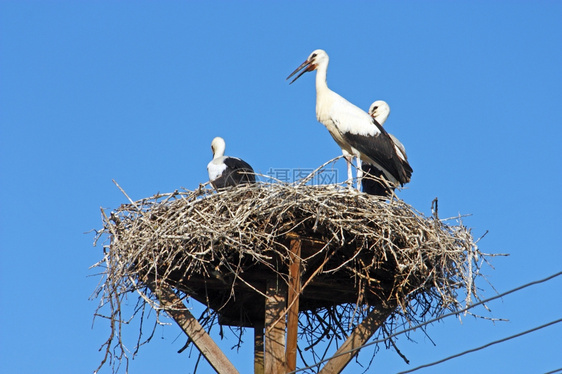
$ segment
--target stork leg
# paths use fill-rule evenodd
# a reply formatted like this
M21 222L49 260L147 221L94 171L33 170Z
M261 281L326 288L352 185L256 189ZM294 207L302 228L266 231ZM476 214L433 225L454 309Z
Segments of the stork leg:
M361 190L361 187L363 175L362 162L360 158L361 157L356 157L357 171L357 176L356 187L358 192L362 191Z
M352 165L353 164L352 159L352 155L345 153L344 152L344 157L346 161L347 165L347 172L348 178L346 182L347 183L349 188L351 189L353 186L352 187L353 182Z

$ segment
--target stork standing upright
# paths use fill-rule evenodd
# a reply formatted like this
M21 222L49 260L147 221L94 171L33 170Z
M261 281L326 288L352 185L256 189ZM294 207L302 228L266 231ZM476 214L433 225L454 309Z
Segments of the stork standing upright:
M376 123L367 113L328 88L326 79L329 57L325 51L319 49L312 52L305 62L286 78L288 79L301 71L290 83L294 82L305 73L316 70L316 91L317 95L316 106L317 120L325 126L341 149L347 163L348 183L351 187L353 177L352 172L352 158L355 157L357 161L357 189L360 190L360 182L363 173L361 165L362 160L377 167L393 185L402 185L409 182L412 173L412 169L407 161L401 159L396 152L393 141L380 124Z
M207 167L210 182L216 190L235 185L242 184L255 183L255 174L253 169L247 162L235 157L224 156L225 148L225 142L223 138L219 137L215 137L211 143L211 147L213 154L213 158Z
M388 196L393 188L389 183L385 183L384 173L376 167L367 163L363 163L362 168L364 175L370 176L375 178L364 177L362 180L362 186L363 192L373 195L384 196ZM387 119L390 113L390 107L385 101L377 100L370 105L369 114L379 125L383 126ZM398 156L403 160L407 162L407 157L405 148L401 142L392 134L388 133L394 144L395 150Z

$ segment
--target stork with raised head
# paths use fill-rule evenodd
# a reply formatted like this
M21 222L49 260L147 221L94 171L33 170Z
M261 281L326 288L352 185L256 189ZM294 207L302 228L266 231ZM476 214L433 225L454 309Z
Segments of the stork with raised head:
M305 73L316 70L316 91L317 95L316 106L317 120L325 126L340 147L347 162L348 182L350 186L353 178L351 161L354 156L357 161L357 188L360 189L360 182L363 173L361 165L362 161L368 162L380 169L388 180L394 185L402 185L409 182L412 173L412 169L408 163L400 158L396 152L393 141L380 124L376 123L370 115L328 88L326 79L329 57L325 51L319 49L312 52L305 62L298 67L287 79L302 71L290 83L294 82Z
M253 169L247 162L235 157L224 156L225 148L225 142L223 138L219 137L215 137L211 143L211 147L213 154L213 158L207 166L210 181L213 187L217 190L227 187L243 184L255 183L255 174Z
M371 164L363 163L362 166L363 173L368 176L362 179L362 188L364 193L380 196L388 196L393 188L389 183L385 183L385 177L381 170ZM370 105L369 114L379 125L383 126L390 113L390 107L385 101L377 100ZM399 157L403 160L407 162L407 157L405 148L401 142L392 134L388 133L394 144L395 150ZM369 176L373 177L375 178L369 178Z

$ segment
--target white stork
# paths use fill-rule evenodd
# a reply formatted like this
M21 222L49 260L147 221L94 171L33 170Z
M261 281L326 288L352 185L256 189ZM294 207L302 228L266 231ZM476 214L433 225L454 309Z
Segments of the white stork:
M377 100L371 104L368 112L371 117L382 126L383 126L388 117L390 113L390 107L385 101L381 100ZM402 160L407 161L407 157L404 145L392 134L388 133L394 144L396 151L398 155Z
M225 142L223 138L219 137L215 137L211 143L211 147L213 154L213 159L207 166L210 181L214 188L217 190L227 187L242 184L255 183L255 173L251 166L246 162L238 158L226 156L224 156L225 148Z
M364 161L377 167L393 185L402 185L410 181L412 169L408 163L401 159L396 152L393 141L380 124L376 123L367 113L328 88L326 79L329 57L325 51L318 49L313 52L287 79L302 70L290 83L292 83L305 73L316 70L316 90L317 94L316 107L317 120L325 126L340 147L347 162L348 170L348 182L351 186L352 178L351 158L356 156L357 162L357 188L360 189L360 182L363 172L360 162Z
M392 188L389 184L379 180L384 178L384 174L376 167L367 163L363 163L362 166L363 173L377 178L362 178L362 184L363 192L373 195L384 196L388 196ZM390 107L385 101L377 100L370 105L369 114L379 125L383 126L390 113ZM394 144L395 150L397 154L403 161L407 162L407 157L405 148L401 142L392 134L388 133Z

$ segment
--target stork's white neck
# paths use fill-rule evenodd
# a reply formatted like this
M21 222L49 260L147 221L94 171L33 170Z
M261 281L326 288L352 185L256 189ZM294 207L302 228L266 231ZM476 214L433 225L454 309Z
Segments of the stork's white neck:
M330 117L331 107L335 94L328 88L327 81L327 70L328 64L326 60L324 63L317 65L316 72L316 116L318 121L328 128L333 137L338 131L333 127L334 125ZM340 145L340 141L336 138L336 142Z
M217 149L214 155L213 159L218 159L223 157L224 155L224 149Z
M384 112L374 117L374 118L382 127L386 121L388 117L389 113L388 112Z
M317 66L316 73L316 86L317 96L329 90L327 84L327 69L328 65L326 62L325 64L321 64Z
M213 150L213 159L218 159L224 156L225 148L225 144L223 140L221 139L217 139L213 142L212 146Z

